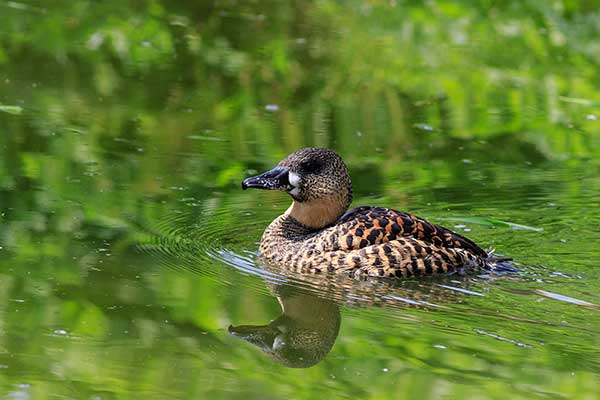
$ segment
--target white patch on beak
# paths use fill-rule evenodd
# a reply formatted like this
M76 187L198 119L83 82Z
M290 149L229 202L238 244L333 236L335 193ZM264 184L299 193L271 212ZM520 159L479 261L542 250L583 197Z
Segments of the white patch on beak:
M274 340L272 346L272 350L276 351L286 345L285 339L284 339L283 335L279 334Z
M290 184L295 188L297 187L301 179L299 175L291 171L288 174L288 179Z
M295 197L299 195L299 190L298 186L301 179L299 175L295 173L290 171L288 174L288 180L293 189L289 191L290 194Z

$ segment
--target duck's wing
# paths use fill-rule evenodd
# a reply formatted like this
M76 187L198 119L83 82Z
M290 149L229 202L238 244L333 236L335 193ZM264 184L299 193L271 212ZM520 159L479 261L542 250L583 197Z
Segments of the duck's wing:
M457 248L466 250L475 255L485 258L489 255L472 241L444 227L431 223L426 220L416 216L396 210L385 208L363 206L352 209L345 213L335 224L332 228L339 233L332 244L336 250L354 250L377 244L385 243L402 238L411 238L443 248Z

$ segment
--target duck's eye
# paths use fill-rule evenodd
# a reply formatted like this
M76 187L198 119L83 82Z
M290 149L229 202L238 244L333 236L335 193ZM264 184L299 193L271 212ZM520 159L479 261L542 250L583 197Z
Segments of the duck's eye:
M303 174L315 174L320 172L321 171L323 164L316 160L305 160L307 161L303 161L300 165L300 170L301 170Z

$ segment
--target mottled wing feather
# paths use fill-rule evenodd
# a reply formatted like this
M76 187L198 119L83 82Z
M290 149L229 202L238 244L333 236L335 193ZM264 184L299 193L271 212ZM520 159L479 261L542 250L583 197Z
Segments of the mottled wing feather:
M457 248L464 249L478 256L487 257L487 253L470 240L448 229L429 222L419 217L396 210L384 208L362 206L348 211L334 225L346 232L337 239L337 247L342 250L360 249L371 245L389 242L402 238L412 238L444 248ZM419 244L415 243L418 250Z
M490 267L493 261L486 253L471 241L447 229L406 213L384 208L360 207L350 211L343 216L332 226L324 230L314 231L302 226L294 219L284 215L269 226L263 236L260 249L262 255L272 262L300 272L315 273L327 272L348 274L354 277L370 276L407 277L454 272L465 273Z
M369 276L392 277L399 277L403 278L426 275L457 272L466 273L485 267L485 263L483 259L462 248L445 248L410 237L402 237L392 241L372 245L359 249L307 252L304 257L295 257L291 255L285 265L299 272L319 273L327 271L329 272L346 273L354 277Z

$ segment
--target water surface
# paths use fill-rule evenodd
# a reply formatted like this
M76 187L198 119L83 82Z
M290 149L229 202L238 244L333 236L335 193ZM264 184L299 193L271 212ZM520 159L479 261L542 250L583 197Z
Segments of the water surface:
M225 2L188 5L165 2L0 2L0 396L7 399L250 398L262 399L363 398L487 398L594 399L600 395L600 125L598 11L586 2L513 3L505 8L440 1L423 6L407 2ZM428 278L398 281L302 276L266 266L257 256L258 241L267 224L286 209L290 200L282 193L240 190L241 179L274 166L283 156L303 146L330 146L349 163L357 205L377 205L405 210L439 223L515 259L523 273L515 275Z

